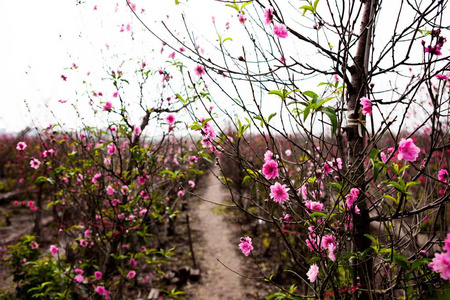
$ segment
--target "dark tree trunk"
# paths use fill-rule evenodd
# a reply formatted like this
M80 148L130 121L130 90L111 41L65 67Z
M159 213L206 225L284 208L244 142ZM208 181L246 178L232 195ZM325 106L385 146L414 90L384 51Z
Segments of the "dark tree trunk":
M355 252L361 252L370 247L370 240L363 235L370 234L370 229L369 214L366 201L364 194L365 187L364 168L365 130L363 127L365 122L365 118L360 112L361 105L358 100L362 97L367 96L368 74L368 58L372 40L371 31L373 21L373 17L376 7L376 0L362 0L364 3L364 9L361 21L361 28L356 53L353 60L353 64L350 68L351 78L351 84L348 88L347 94L348 120L348 124L345 130L347 134L348 144L348 163L349 177L352 181L352 187L359 188L361 192L357 204L361 214L353 214L353 240ZM363 289L370 289L372 278L372 260L368 259L363 262L359 262L355 267L355 274L354 281L355 285L359 283L363 285ZM358 299L367 299L371 298L369 293L361 293Z

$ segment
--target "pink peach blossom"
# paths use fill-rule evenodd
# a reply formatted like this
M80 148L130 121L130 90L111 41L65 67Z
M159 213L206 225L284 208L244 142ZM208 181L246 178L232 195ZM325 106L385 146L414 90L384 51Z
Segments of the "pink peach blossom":
M102 272L98 271L97 271L93 273L95 274L94 275L97 280L100 280L101 279L103 275Z
M16 148L17 150L22 151L26 149L27 145L25 142L18 142L16 146Z
M318 276L319 272L319 266L318 268L317 264L312 264L314 265L311 265L309 270L306 275L307 275L310 282L315 282Z
M108 101L106 101L103 107L103 110L106 111L110 111L112 108L113 107L112 102Z
M274 30L274 34L279 38L286 38L288 36L288 32L286 26L283 24L275 24L273 30Z
M447 181L449 174L447 170L445 169L441 169L438 173L438 179L441 181Z
M36 169L38 169L41 163L38 159L34 158L32 160L31 158L30 164L31 168Z
M265 10L264 15L265 20L264 21L265 25L267 25L271 24L273 17L273 8L270 7Z
M51 253L53 254L51 255L55 255L57 254L59 250L57 246L53 245L50 245L50 249L49 247Z
M136 274L136 273L133 269L131 272L130 270L126 277L130 279L134 278Z
M239 247L244 255L247 256L248 256L253 249L254 249L252 245L252 240L250 237L246 236L247 237L241 237L241 241L239 245Z
M286 188L286 185L281 185L280 183L276 182L275 184L270 187L270 192L271 190L270 196L273 200L275 202L282 204L288 200L289 199L289 195L287 192L289 189Z
M204 66L200 65L197 65L195 69L194 70L196 75L200 77L205 74L205 70Z
M267 160L263 166L262 171L262 172L266 179L268 180L277 178L279 176L278 171L278 163L274 160Z
M371 115L372 113L372 107L371 102L368 98L364 97L360 98L360 103L362 106L362 111L363 115Z
M407 138L409 139L402 139L399 144L399 148L398 159L400 160L402 159L406 161L410 161L412 162L416 160L419 155L420 151L420 148L416 146L411 138Z

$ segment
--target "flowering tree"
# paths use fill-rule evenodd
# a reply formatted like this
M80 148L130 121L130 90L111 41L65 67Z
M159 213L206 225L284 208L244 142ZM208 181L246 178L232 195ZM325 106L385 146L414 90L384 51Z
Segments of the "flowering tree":
M225 185L231 190L234 203L248 215L272 226L279 235L278 240L283 246L286 259L283 269L292 275L291 280L302 283L303 295L280 285L286 296L314 297L355 295L359 298L366 299L386 295L429 296L441 287L439 276L428 267L430 251L439 251L447 229L449 135L448 131L449 87L448 54L446 40L448 26L444 17L448 1L399 2L395 3L372 0L339 3L325 0L303 1L300 7L293 3L254 0L249 2L237 1L219 1L237 18L221 25L216 17L212 20L217 36L203 38L202 33L189 30L188 13L182 20L187 30L166 27L173 36L164 40L164 44L194 62L193 77L189 68L182 69L188 90L179 96L179 100L195 99L207 108L212 101L228 120L227 124L210 110L208 119L196 118L190 128L202 132L203 145L227 157L221 165ZM246 256L258 250L254 243L258 237L243 237L239 246ZM433 263L434 271L449 267L441 258ZM214 124L220 134L210 135L207 124ZM233 25L240 33L234 37L228 35ZM146 27L145 17L135 16ZM268 281L275 282L270 275L266 274Z

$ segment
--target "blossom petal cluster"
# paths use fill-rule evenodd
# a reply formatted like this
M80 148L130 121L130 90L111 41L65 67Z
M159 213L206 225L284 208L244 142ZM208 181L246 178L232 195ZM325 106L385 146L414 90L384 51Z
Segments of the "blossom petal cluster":
M318 276L319 272L319 266L318 268L317 264L313 264L312 266L311 264L309 271L305 274L308 276L308 280L311 282L315 282Z
M443 248L444 252L440 253L436 253L435 256L429 266L433 271L440 273L441 278L445 280L450 280L450 233L448 233L446 238L444 247Z
M264 17L265 21L264 20L265 25L269 25L272 21L273 19L273 15L274 11L273 8L270 7L266 9L264 13Z
M447 180L449 176L449 174L447 170L445 169L441 169L438 173L438 179L441 181L447 181Z
M351 206L352 208L354 202L356 201L358 197L360 192L359 189L355 188L353 188L349 191L351 192L345 196L346 200L346 205L347 209L351 209Z
M420 148L416 146L411 138L405 139L403 138L400 142L398 151L399 151L398 155L398 159L413 162L417 159L421 150Z
M276 202L280 204L282 204L288 200L289 198L289 194L286 192L290 189L286 188L286 185L281 185L280 183L276 182L275 184L270 187L271 192L270 195L274 202Z
M371 102L368 98L364 97L363 97L360 99L360 103L362 107L362 111L363 115L371 115L372 113L372 106Z
M274 160L268 160L268 162L267 160L263 166L262 171L262 172L266 179L268 179L268 180L277 178L279 176L278 169L278 163Z
M305 202L305 205L306 207L314 212L318 211L316 212L322 211L323 207L323 203L322 203L315 201L311 201L309 200Z
M279 38L286 38L288 35L287 27L283 24L275 24L273 30L275 35Z
M18 142L16 148L18 151L22 151L26 149L27 145L25 142Z
M246 236L247 237L242 237L240 241L239 247L242 252L245 256L248 256L253 249L254 249L252 245L252 240L250 237Z

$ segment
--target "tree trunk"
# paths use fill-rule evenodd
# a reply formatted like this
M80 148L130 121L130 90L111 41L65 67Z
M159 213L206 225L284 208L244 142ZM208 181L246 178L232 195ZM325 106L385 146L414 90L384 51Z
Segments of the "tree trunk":
M369 214L364 193L365 188L364 167L365 130L363 127L365 123L365 118L360 112L361 106L359 102L360 98L366 96L368 81L368 60L372 39L371 33L374 13L376 8L376 0L362 0L364 2L364 9L362 17L360 33L356 53L354 57L353 64L349 69L351 74L351 84L347 89L348 124L345 129L348 141L348 163L349 177L352 181L353 187L359 188L361 192L357 204L360 211L360 215L352 213L353 221L353 234L354 252L361 252L370 247L371 241L363 235L370 234L370 229ZM361 284L363 289L370 289L373 276L372 269L372 259L367 259L363 262L359 262L355 267L354 284ZM371 299L370 293L360 293L358 299Z

